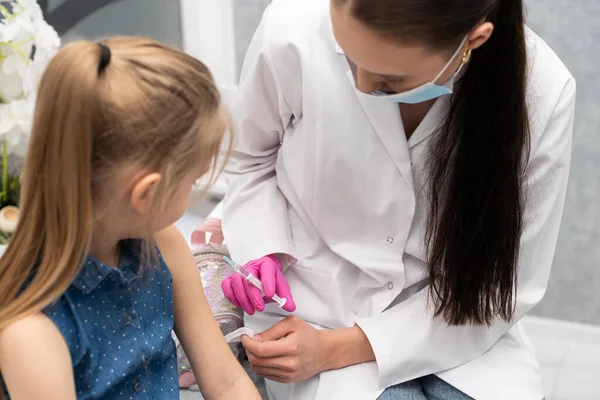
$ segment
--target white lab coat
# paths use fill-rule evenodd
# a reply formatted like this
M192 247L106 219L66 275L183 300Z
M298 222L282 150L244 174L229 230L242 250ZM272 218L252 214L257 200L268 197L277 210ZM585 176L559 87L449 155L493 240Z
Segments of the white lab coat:
M423 243L426 203L423 178L428 141L440 122L451 97L440 98L407 142L397 104L355 92L346 59L334 40L329 19L329 0L275 0L267 10L248 52L233 115L238 127L234 153L228 168L229 192L224 205L224 230L232 256L240 263L276 252L291 255L298 261L287 266L285 271L298 307L294 314L324 330L359 325L368 337L378 361L323 373L305 382L287 385L268 382L271 400L321 400L354 399L375 400L385 388L428 374L435 374L477 400L539 400L543 397L539 368L521 324L511 325L500 320L491 327L449 327L434 318L426 303L427 281ZM575 80L553 51L531 31L527 33L530 67L528 91L531 120L531 156L527 173L528 193L527 224L522 238L516 320L528 313L544 296L549 276L564 204L570 160L575 96ZM265 312L245 319L248 326L258 331L268 328L285 315L270 305Z

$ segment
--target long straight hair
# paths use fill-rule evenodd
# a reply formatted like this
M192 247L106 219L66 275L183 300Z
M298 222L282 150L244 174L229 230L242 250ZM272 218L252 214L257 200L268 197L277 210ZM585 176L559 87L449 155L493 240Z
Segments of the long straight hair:
M0 331L17 320L40 311L64 293L78 273L89 250L96 207L102 202L100 189L118 168L134 166L159 172L164 177L156 191L154 208L159 212L164 199L177 188L183 177L194 169L207 171L215 166L221 142L228 124L221 109L220 96L209 70L198 60L150 39L136 38L113 38L102 42L111 49L110 63L103 69L99 70L103 50L96 43L85 41L74 42L62 48L49 65L40 84L31 139L24 169L21 203L22 216L15 233L0 263Z
M429 205L425 239L427 249L429 277L429 296L435 308L435 317L441 316L451 325L490 325L498 317L509 322L513 318L516 295L518 260L524 220L524 173L529 153L529 123L526 98L527 63L524 16L522 0L333 0L339 5L348 6L353 17L375 31L402 44L416 44L450 54L467 34L482 21L487 20L494 24L494 31L489 41L475 51L464 75L458 84L445 120L433 137L429 151L427 189Z

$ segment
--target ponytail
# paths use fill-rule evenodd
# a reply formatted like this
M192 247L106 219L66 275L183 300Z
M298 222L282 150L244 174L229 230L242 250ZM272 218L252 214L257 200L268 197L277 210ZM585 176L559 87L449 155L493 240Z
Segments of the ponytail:
M430 293L436 307L436 315L441 315L451 325L478 324L491 325L497 316L508 322L513 318L516 294L518 261L524 216L524 170L529 151L529 124L526 100L527 58L525 43L525 28L522 0L498 0L496 9L488 18L494 25L494 31L488 42L474 53L465 75L460 81L445 123L438 133L432 147L429 185L431 196L427 234L427 241L429 252Z
M76 42L65 47L50 63L45 73L39 90L30 145L24 169L21 203L21 218L15 233L4 255L0 260L0 331L19 319L41 311L64 292L78 273L89 247L92 233L92 199L91 184L93 133L99 117L99 69L102 53L101 47L91 42Z

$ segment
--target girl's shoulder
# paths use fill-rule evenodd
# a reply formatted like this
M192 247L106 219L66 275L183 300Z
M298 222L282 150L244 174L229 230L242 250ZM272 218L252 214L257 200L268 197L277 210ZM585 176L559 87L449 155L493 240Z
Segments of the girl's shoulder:
M0 361L4 355L10 351L24 352L36 342L43 341L47 339L52 340L57 338L52 334L57 332L56 327L48 316L40 312L20 319L10 324L0 332ZM53 343L46 343L50 345Z

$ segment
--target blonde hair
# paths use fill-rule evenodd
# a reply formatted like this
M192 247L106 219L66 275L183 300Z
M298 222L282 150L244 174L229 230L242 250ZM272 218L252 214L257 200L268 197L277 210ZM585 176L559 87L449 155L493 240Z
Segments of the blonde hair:
M65 46L48 65L39 89L32 134L24 169L21 203L21 219L12 240L0 262L0 331L17 320L40 311L64 293L78 273L90 245L95 204L99 187L119 167L134 165L160 172L163 178L156 198L165 198L193 168L215 169L221 142L228 125L221 108L220 96L210 72L204 64L180 51L167 47L151 39L120 37L101 41L111 52L110 64L101 71L102 49L96 42L78 41Z

